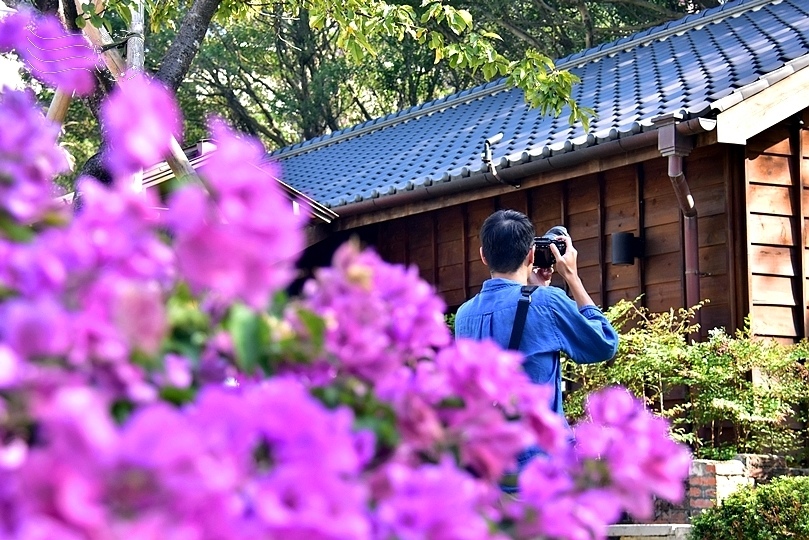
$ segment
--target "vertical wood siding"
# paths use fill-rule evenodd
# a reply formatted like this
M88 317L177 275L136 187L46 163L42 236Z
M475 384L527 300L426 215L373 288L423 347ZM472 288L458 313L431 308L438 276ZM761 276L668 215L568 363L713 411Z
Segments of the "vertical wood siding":
M806 231L807 137L805 129L793 119L774 127L748 142L745 155L747 236L750 307L753 331L758 335L772 337L788 343L807 336L806 265L807 248Z
M479 256L479 231L484 219L497 209L512 208L528 214L539 235L556 224L566 225L579 252L578 265L583 282L596 303L607 308L622 299L631 300L643 295L641 302L655 312L684 307L684 270L681 214L667 171L667 159L662 158L529 189L518 189L493 198L483 199L378 224L379 251L386 260L419 265L423 278L435 284L451 311L477 292L489 275ZM713 146L696 149L685 161L685 171L699 214L701 294L711 302L703 309L703 325L706 329L718 326L732 327L738 315L731 312L736 296L729 283L742 277L733 274L730 244L726 175L726 147ZM630 266L612 265L611 234L630 231L644 239L645 255ZM563 286L562 280L556 276L553 284ZM401 251L407 246L408 258Z

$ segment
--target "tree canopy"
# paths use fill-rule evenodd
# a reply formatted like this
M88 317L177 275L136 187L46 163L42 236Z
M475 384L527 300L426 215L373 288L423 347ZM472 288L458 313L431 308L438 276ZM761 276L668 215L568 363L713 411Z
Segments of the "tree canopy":
M570 122L587 122L590 111L580 109L570 96L575 76L555 68L552 59L715 5L720 0L486 0L474 3L468 0L341 0L285 0L269 3L235 0L143 0L147 22L145 37L147 70L177 93L186 118L185 140L190 143L204 136L204 118L213 112L225 117L239 129L261 138L272 149L328 133L451 93L502 76L525 91L526 99L547 114L568 113ZM59 15L68 28L78 30L87 25L105 27L115 41L111 46L127 47L131 11L138 6L137 0L74 0L1 0L10 7L24 5ZM109 75L99 71L99 89L96 95L72 106L66 121L65 144L80 165L102 145L103 135L91 117L98 118L98 104L114 83ZM84 171L93 174L96 168L85 164Z

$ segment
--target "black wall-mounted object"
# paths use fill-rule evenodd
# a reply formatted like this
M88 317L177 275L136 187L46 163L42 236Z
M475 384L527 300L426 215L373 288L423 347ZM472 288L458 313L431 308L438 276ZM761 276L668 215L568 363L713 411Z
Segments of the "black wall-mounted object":
M634 265L635 259L643 256L643 241L630 232L619 232L611 234L612 240L612 265Z

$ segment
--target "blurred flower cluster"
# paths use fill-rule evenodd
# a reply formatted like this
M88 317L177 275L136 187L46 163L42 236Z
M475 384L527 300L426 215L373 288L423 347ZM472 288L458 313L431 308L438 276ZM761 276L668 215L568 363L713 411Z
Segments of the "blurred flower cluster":
M154 192L134 193L128 175L167 156L170 138L179 135L180 113L169 91L139 74L125 79L102 106L102 120L111 143L104 157L116 179L111 187L80 178L81 211L55 204L49 179L65 166L56 145L59 129L43 117L31 94L4 89L0 95L0 371L0 539L219 539L240 538L363 539L602 538L623 511L642 519L651 515L653 498L680 499L690 459L689 450L670 441L667 425L622 388L609 388L590 396L587 419L571 429L549 409L549 389L531 384L522 371L520 355L489 342L453 341L444 322L444 303L414 269L389 264L352 241L338 248L331 267L318 269L299 297L288 298L284 291L296 277L295 262L304 245L303 222L278 186L279 166L266 162L262 146L212 119L210 131L218 149L200 173L204 182L185 185L160 202ZM99 65L92 50L53 21L24 14L0 21L0 47L27 59L34 42L53 66L66 43L78 50L64 70L43 70L41 62L27 61L35 77L61 88L87 91L76 67ZM519 476L519 497L503 495L500 485L526 447L542 451Z

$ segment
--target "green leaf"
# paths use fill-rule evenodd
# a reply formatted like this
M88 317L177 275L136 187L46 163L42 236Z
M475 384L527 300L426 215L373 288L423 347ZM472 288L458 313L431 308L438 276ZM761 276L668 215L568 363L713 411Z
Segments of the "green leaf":
M456 12L463 22L467 28L471 29L472 27L473 20L472 16L470 12L464 9L463 9Z
M261 327L259 315L242 304L235 304L230 311L227 322L227 327L232 337L237 362L246 372L253 373L259 364L260 348L260 331Z
M34 232L32 228L27 226L21 225L5 212L0 212L0 236L4 237L12 241L21 243L31 241L34 236Z
M162 400L178 405L192 402L196 395L196 391L193 387L187 388L181 388L169 386L160 388L160 396Z
M304 324L310 341L318 349L322 349L325 343L326 321L321 317L315 313L301 308L297 313L299 320Z

